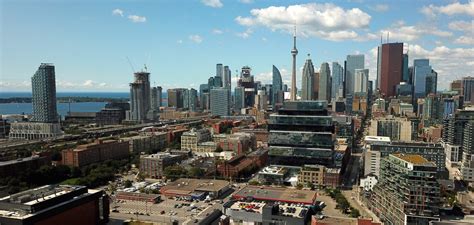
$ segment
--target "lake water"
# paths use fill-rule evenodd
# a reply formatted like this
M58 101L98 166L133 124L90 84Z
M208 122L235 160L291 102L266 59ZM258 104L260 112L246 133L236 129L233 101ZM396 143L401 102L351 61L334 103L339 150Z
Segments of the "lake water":
M85 97L104 98L129 98L131 93L127 92L57 92L56 96L59 97ZM0 92L0 98L22 97L30 97L32 96L31 92Z
M7 103L5 104L0 104L0 115L11 114L32 114L32 103ZM80 102L76 103L70 103L70 110L73 112L97 112L101 110L105 106L106 102ZM69 103L58 103L57 106L58 113L63 117L66 115L69 110Z

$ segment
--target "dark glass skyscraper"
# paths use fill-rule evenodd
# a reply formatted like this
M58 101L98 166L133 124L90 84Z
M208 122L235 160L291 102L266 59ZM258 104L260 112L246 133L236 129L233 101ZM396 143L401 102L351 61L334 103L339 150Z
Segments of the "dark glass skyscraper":
M55 68L53 64L42 63L32 78L32 96L33 116L31 121L36 122L51 123L58 122L58 118L56 102L56 96L55 73Z
M281 99L277 96L280 94L281 96L283 88L283 84L280 71L279 72L278 68L273 65L272 72L272 96L272 105L274 110L277 103L283 103L278 101Z
M137 72L133 74L135 79L133 83L130 83L130 111L128 116L128 120L141 122L145 120L148 112L151 107L151 102L150 98L151 96L149 76L151 74L147 72Z

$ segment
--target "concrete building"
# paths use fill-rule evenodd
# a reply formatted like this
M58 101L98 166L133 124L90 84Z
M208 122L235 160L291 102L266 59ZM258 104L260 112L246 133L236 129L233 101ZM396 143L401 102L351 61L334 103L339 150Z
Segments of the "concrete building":
M356 69L363 69L366 67L364 66L365 60L364 55L347 55L347 57L345 67L345 96L349 95L353 95L354 92L355 72Z
M129 143L127 142L111 140L101 141L103 140L99 140L92 143L77 146L75 149L68 149L62 151L62 164L70 166L80 167L94 163L98 163L106 160L113 159L121 159L125 158L129 156Z
M447 170L445 169L446 163L446 157L443 146L439 144L420 142L402 142L392 141L391 143L375 144L371 144L369 149L364 152L364 175L375 174L373 175L379 176L380 174L379 166L382 158L386 157L390 154L398 153L409 154L417 154L423 157L429 161L435 163L438 176L441 176Z
M355 71L354 90L354 94L361 93L368 94L368 82L369 70L367 69L356 69Z
M135 72L134 75L134 82L130 83L130 109L127 119L131 121L144 122L147 118L147 114L151 108L151 98L150 83L149 79L150 73L146 72Z
M180 162L186 158L186 155L178 154L177 156L169 153L161 152L156 154L146 155L140 155L140 173L148 177L155 178L161 178L164 174L164 169L169 166L174 165Z
M262 149L255 151L248 154L241 154L234 157L229 160L225 160L222 164L218 165L217 170L223 177L230 179L235 179L241 177L245 177L249 175L267 164L268 156L268 151Z
M46 139L60 136L62 133L59 122L59 116L57 112L56 99L55 68L53 64L46 63L42 63L31 79L32 91L32 115L31 122L16 122L11 124L9 137L12 139Z
M302 100L315 100L313 95L314 89L314 67L309 54L308 55L308 59L307 59L303 68L302 80L301 97Z
M139 135L130 137L121 138L122 141L129 143L129 148L130 152L141 153L154 153L163 150L168 144L168 132L151 132L149 133L143 133Z
M440 187L436 179L436 165L419 155L405 154L392 154L382 160L379 181L374 187L370 201L369 208L386 224L400 225L409 224L427 224L431 221L439 221L440 193Z
M360 179L360 184L359 186L362 190L367 191L372 191L373 187L377 184L377 176L370 174Z
M184 106L184 91L187 89L181 88L177 88L173 89L169 89L167 90L168 106L176 109L182 109Z
M331 71L328 63L322 63L320 68L319 87L318 96L318 100L325 100L329 102L331 102Z
M181 137L181 148L182 150L186 150L197 151L198 147L198 144L203 142L207 142L211 140L211 134L209 130L204 128L202 129L197 130L193 128L189 131L182 134Z
M230 107L231 103L230 94L230 89L224 88L214 88L210 90L210 104L211 114L215 116L229 116L230 114Z
M191 88L189 89L185 89L183 92L183 108L184 108L190 111L195 112L197 109L198 101L197 94L197 90L193 89L195 88Z
M169 197L174 196L188 196L194 199L204 199L205 195L209 195L212 199L220 197L224 193L229 190L231 184L227 181L222 180L200 179L193 179L181 178L173 182L169 182L166 186L163 186L160 190L161 194Z
M259 90L258 89L257 94L255 97L255 108L258 110L267 110L268 100L268 96L264 90Z
M238 87L243 87L244 89L244 107L253 107L254 105L255 96L256 92L256 82L254 81L254 77L251 73L251 68L247 66L243 66L241 70L241 74L237 84Z
M336 100L343 97L344 83L344 70L342 66L337 62L333 62L332 65L332 70L331 95L332 99Z
M32 189L4 197L0 199L0 223L8 225L46 225L53 224L82 225L86 224L91 225L102 225L107 223L109 218L109 199L105 192L100 190L92 190L82 186L56 185L48 185Z
M403 73L403 43L384 43L379 48L379 53L378 68L380 69L377 74L377 78L378 86L377 86L380 90L380 92L383 96L388 97L396 96L396 86L402 81Z
M460 110L456 110L455 114L444 119L443 124L443 142L450 145L455 146L460 146L458 159L461 160L464 150L463 146L464 140L464 129L468 123L474 121L474 107L468 108L470 107Z
M308 206L314 205L316 201L317 193L316 191L308 190L300 190L280 187L276 187L260 186L247 185L236 192L232 195L232 199L237 200L242 200L246 199L251 198L256 201L260 201L270 203L280 202L281 203L298 204Z
M474 121L471 121L465 125L464 132L463 142L462 147L463 151L461 165L460 170L462 179L465 181L470 182L474 182Z
M406 118L392 117L388 116L383 118L376 118L371 120L371 125L369 129L369 136L388 136L393 140L408 141L412 141L412 126L411 121Z
M298 177L298 183L305 185L309 183L310 183L315 186L323 186L324 184L324 172L326 168L325 166L319 165L304 165L301 169L300 173Z

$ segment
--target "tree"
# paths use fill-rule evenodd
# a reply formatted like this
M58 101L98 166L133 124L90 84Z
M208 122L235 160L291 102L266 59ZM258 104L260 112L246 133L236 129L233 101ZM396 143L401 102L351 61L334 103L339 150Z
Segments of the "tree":
M215 150L214 152L219 153L223 151L223 148L219 145L218 145Z
M251 180L247 183L250 185L257 185L257 186L261 184L256 180Z
M361 216L359 210L352 207L350 207L351 213L350 211L350 216L354 218L357 218Z
M204 169L197 167L191 167L193 168L189 169L188 174L190 177L196 177L198 178L204 176L205 172Z
M303 184L302 183L298 183L296 186L297 189L300 190L303 188Z
M187 170L181 166L177 165L173 165L175 166L169 166L165 168L163 172L166 177L171 178L175 178L180 177L184 175L187 175Z
M124 185L125 188L130 188L132 185L132 181L130 180L125 180Z
M314 184L312 182L308 182L307 181L306 186L312 190L315 188Z

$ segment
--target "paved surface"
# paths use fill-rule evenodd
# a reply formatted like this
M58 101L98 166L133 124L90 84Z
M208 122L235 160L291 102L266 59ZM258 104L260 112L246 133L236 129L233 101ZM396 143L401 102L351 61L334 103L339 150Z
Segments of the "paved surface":
M358 196L356 191L354 190L348 190L346 191L342 191L342 193L346 198L352 207L358 209L362 217L367 218L371 218L376 222L380 222L379 218L361 202L358 200Z
M336 204L337 204L330 196L323 194L325 193L318 192L318 196L316 200L325 202L326 206L324 207L322 212L324 215L331 216L348 218L348 216L344 214L338 209L336 209Z

